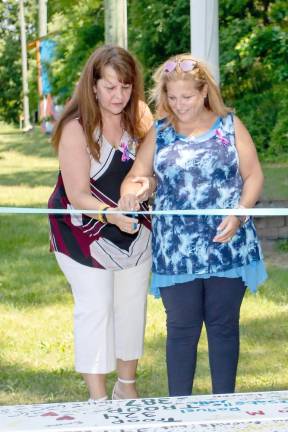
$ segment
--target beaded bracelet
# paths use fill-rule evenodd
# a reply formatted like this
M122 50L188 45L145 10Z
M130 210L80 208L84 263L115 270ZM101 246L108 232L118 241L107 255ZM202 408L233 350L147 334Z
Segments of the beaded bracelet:
M105 213L99 213L97 216L97 220L98 220L102 223L104 223L102 224L108 223L107 216ZM101 211L106 211L110 206L105 205L107 204L102 204L98 210Z

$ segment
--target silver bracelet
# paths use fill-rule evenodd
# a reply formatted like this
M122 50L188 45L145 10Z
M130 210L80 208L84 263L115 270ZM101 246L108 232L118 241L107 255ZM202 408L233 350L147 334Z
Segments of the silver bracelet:
M241 227L247 223L249 219L249 216L247 215L238 215L236 216L240 223L240 227ZM237 204L239 205L235 208L242 209L246 209L246 207L240 204Z

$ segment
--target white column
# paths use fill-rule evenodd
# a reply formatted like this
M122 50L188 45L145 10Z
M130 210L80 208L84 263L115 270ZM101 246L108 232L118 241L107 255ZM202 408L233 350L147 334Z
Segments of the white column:
M190 0L190 12L191 34L191 51L194 56L206 62L210 68L218 84L220 80L219 67L219 37L218 0Z
M26 37L25 19L24 10L24 5L23 0L19 0L19 18L20 22L21 42L22 69L22 77L23 99L24 123L23 131L29 131L32 127L30 123L29 106L29 94L28 83L27 60Z
M37 43L37 48L38 52L37 55L39 56L37 64L38 68L38 80L39 98L38 109L39 115L39 119L41 120L46 117L46 96L44 96L42 91L43 87L42 85L41 68L42 70L41 64L40 47L41 43L40 39L47 35L47 0L38 0L38 31L39 39Z
M39 21L39 36L40 38L47 35L47 0L39 0L39 9L38 13Z
M127 49L128 44L127 39L127 0L104 0L105 16L105 43L117 45Z

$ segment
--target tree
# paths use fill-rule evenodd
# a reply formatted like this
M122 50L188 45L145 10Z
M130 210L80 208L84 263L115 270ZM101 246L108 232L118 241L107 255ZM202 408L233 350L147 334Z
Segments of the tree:
M287 31L288 20L287 2L282 0L267 0L263 1L251 0L220 0L220 53L223 93L228 104L234 104L240 116L247 125L256 143L258 150L263 157L280 155L288 151L288 133L286 113L288 106L288 94L285 83L288 77L288 43Z
M21 100L19 90L21 87L21 62L20 39L18 29L17 16L18 18L16 5L9 2L4 2L0 4L0 117L7 121L18 121L18 115L21 104ZM8 64L10 68L6 68Z
M146 88L150 86L152 73L158 65L170 56L176 53L190 51L190 3L186 0L171 0L168 2L161 0L143 0L139 1L135 0L128 0L128 46L136 55L143 65L145 74Z
M222 91L227 105L235 106L238 114L248 126L262 157L275 157L288 151L288 122L287 117L288 93L285 82L288 76L287 39L288 15L287 0L219 0L220 36L220 66ZM104 19L103 0L59 0L48 2L48 32L58 32L53 37L57 43L57 57L51 68L51 76L54 94L58 96L59 101L64 101L71 96L81 70L89 55L96 47L104 42ZM168 57L177 53L190 51L190 9L188 0L128 0L128 47L142 63L145 75L146 89L150 88L152 73L158 65ZM0 117L8 121L17 121L20 108L21 75L20 62L20 50L16 0L2 0L0 7L0 51L1 55L0 64ZM37 12L34 0L26 0L27 7L28 39L36 39ZM36 72L31 54L30 63L31 80L30 89L31 98L36 107Z
M11 0L2 0L0 7L0 118L8 122L18 122L20 113L22 110L22 88L21 65L21 55L20 34L18 14L18 2ZM26 2L27 41L34 38L36 33L35 18L37 12L34 1L30 0ZM33 59L30 63L30 76L33 72Z
M98 0L86 0L76 4L73 2L69 8L60 12L56 11L49 26L49 31L54 31L58 32L54 38L57 44L57 57L51 67L51 76L53 92L57 97L60 102L67 100L71 95L78 80L84 64L94 49L99 45L104 44L104 11L102 1Z
M22 111L22 88L21 65L21 55L20 34L18 14L18 4L17 0L3 0L0 4L0 119L9 122L18 123L20 114ZM36 53L34 49L28 52L29 87L30 112L36 111L38 107L37 80L36 59ZM38 9L36 0L25 0L25 13L27 37L27 44L38 37ZM70 5L76 2L72 0L59 0L55 2L52 1L48 3L49 7L48 10L50 21L61 9L70 10Z

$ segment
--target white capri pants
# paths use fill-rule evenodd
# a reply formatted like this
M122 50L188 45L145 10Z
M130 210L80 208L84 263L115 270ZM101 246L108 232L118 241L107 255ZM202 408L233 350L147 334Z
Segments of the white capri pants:
M55 256L60 267L71 286L74 299L74 334L75 366L76 372L85 373L106 374L116 369L116 359L120 359L125 361L138 359L143 355L144 336L146 320L146 307L147 293L151 264L151 258L136 267L116 271L93 268L80 264L64 254L56 252Z

